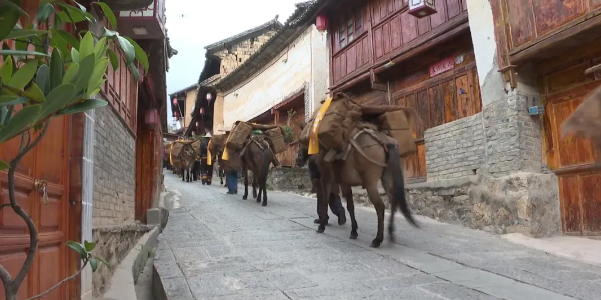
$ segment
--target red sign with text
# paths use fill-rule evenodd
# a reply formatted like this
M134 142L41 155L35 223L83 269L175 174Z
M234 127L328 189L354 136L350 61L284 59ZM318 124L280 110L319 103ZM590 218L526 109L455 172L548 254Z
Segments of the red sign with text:
M433 77L452 69L455 67L455 59L452 57L450 57L431 65L429 69L430 69L430 77Z

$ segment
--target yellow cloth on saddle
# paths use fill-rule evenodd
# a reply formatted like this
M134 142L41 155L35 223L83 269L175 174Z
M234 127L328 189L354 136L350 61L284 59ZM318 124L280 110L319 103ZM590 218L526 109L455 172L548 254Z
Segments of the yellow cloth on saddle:
M212 165L212 157L210 149L211 144L211 140L209 140L207 147L207 165Z
M319 127L320 123L328 109L332 101L331 97L326 100L320 108L315 118L310 131L309 138L309 142L308 155L319 154L319 144L318 135Z

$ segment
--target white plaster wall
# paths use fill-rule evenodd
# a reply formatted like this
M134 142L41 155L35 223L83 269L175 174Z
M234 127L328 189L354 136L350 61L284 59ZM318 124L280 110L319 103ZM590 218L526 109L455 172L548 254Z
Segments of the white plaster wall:
M319 107L322 100L325 100L328 92L329 80L329 55L327 45L328 36L326 32L321 33L315 29L312 32L313 56L312 62L313 86L312 92L313 94L313 101L311 101L310 109L306 113L306 119L308 120L311 116L314 110Z
M496 72L496 59L495 55L496 51L496 46L493 16L491 6L488 0L467 0L469 23L475 54L477 68L481 86L483 85L488 74L492 70Z
M315 84L313 79L328 76L329 69L326 65L314 67L312 60L322 65L323 56L327 56L325 49L325 42L313 41L322 34L316 31L315 26L311 26L300 36L290 44L288 48L281 53L253 77L231 90L224 93L223 118L225 127L231 126L235 121L242 120L246 121L257 116L278 104L303 87L305 83L309 83L309 94L306 98L310 103L314 103L316 93L322 93L323 87Z

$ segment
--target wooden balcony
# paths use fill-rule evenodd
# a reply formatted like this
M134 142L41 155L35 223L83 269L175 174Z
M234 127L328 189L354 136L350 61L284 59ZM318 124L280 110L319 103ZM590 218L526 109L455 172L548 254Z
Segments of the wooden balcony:
M151 4L141 9L129 10L123 10L118 13L118 29L121 34L138 40L141 39L163 39L166 37L165 30L165 0L153 0Z

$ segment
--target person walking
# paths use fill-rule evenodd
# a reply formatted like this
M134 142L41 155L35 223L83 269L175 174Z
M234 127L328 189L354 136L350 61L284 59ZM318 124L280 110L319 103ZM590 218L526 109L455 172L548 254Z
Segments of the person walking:
M340 196L331 191L329 198L329 205L330 209L338 218L338 223L341 225L345 224L346 220L345 211L344 207L342 205ZM321 175L315 162L315 157L310 157L308 161L308 165L310 176L312 182L313 188L313 192L317 192L321 188L320 181ZM320 220L315 218L314 223L319 224ZM325 215L327 221L329 218L328 214ZM319 208L318 210L318 216L319 214Z
M229 150L226 145L222 155L223 166L226 177L226 183L228 190L227 194L238 194L238 171L241 166L241 159L239 151L235 151ZM230 132L230 130L226 130L226 134Z

